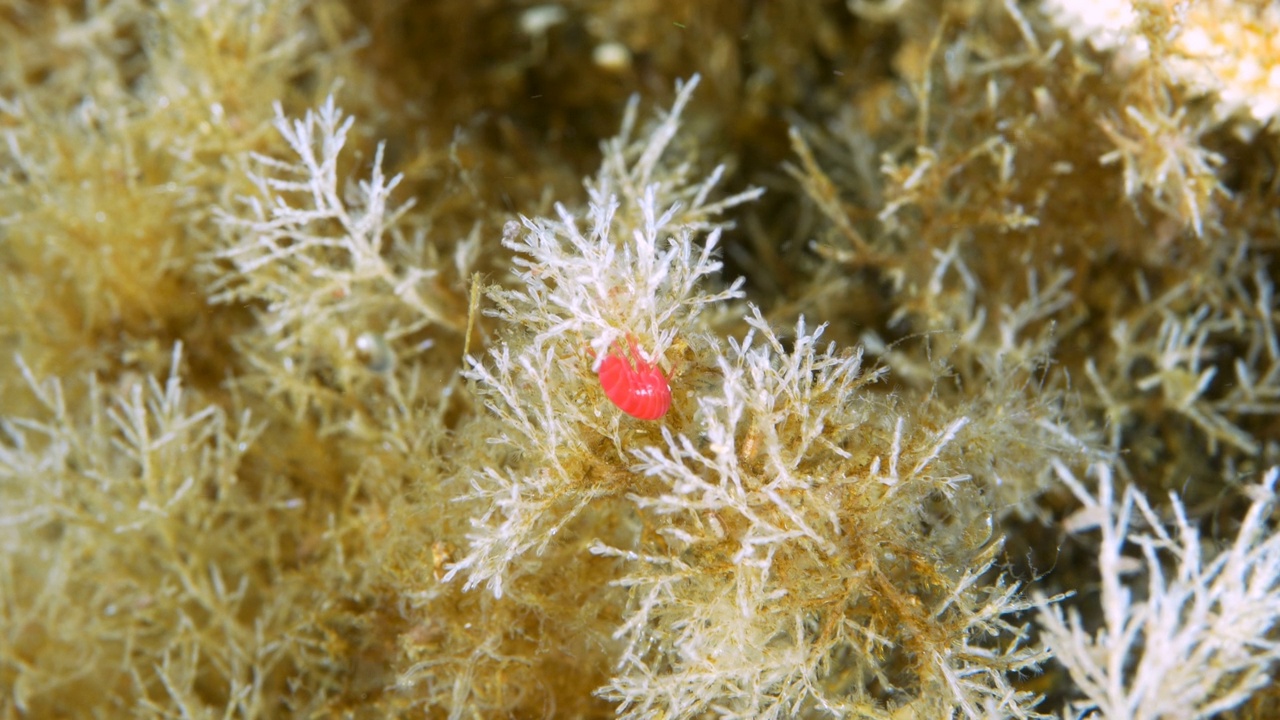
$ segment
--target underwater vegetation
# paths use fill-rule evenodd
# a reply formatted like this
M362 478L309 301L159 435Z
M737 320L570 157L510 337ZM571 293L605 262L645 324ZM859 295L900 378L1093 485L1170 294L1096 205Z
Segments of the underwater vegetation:
M881 718L1272 718L1280 711L1274 680L1280 652L1280 352L1275 256L1280 247L1280 13L1272 2L1128 0L816 0L800 3L261 0L0 1L0 717Z

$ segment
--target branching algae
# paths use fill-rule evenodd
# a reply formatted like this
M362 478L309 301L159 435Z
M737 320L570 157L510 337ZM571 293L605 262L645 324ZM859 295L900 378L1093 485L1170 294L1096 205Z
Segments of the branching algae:
M1106 1L703 3L343 3L335 0L0 3L0 346L9 369L0 376L0 711L5 717L1274 718L1280 559L1274 514L1280 377L1274 256L1277 250L1277 13L1269 3Z

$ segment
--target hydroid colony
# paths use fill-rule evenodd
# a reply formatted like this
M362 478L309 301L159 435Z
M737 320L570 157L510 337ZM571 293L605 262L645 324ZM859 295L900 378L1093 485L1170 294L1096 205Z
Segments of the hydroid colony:
M988 2L423 4L298 1L40 3L0 1L0 317L8 372L0 375L0 705L7 716L442 717L1270 717L1280 597L1274 507L1280 379L1273 258L1277 244L1274 13L1264 4ZM598 375L619 349L670 383L670 408L623 414Z

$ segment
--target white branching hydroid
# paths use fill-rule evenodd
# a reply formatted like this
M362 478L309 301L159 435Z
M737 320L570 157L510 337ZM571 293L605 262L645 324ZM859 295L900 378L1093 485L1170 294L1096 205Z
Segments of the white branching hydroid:
M219 304L242 303L256 311L258 330L242 339L242 350L253 370L248 381L287 394L298 418L318 401L341 404L332 391L379 384L404 360L417 359L443 335L456 338L465 325L459 288L477 259L479 238L474 234L455 242L451 258L443 256L441 238L428 238L425 219L412 215L413 200L398 203L391 197L403 178L383 173L384 144L377 145L367 179L347 179L340 170L353 121L331 98L301 119L288 119L277 104L274 126L288 147L288 160L254 152L249 176L258 194L242 197L236 211L219 210L224 245L209 258L205 269L212 277L210 301Z
M741 278L717 290L706 287L723 266L718 258L722 224L714 219L726 209L757 199L763 190L755 188L716 202L707 202L724 171L718 166L709 177L694 183L685 164L657 175L660 161L675 135L678 119L699 79L678 85L674 107L645 139L632 140L636 102L629 105L621 135L603 144L605 155L600 173L588 183L589 205L582 217L557 203L555 220L526 218L508 224L502 243L516 253L518 286L514 289L493 288L489 295L498 305L497 316L534 330L536 344L566 333L590 346L599 359L615 341L629 333L639 339L650 360L660 358L674 338L691 334L702 309L741 296Z
M540 552L563 525L571 521L593 498L610 490L584 481L580 467L566 467L566 459L585 453L590 439L603 431L619 446L616 412L600 394L594 371L616 341L632 336L648 362L658 362L677 336L689 342L699 337L699 316L706 308L741 296L740 281L716 288L712 278L722 268L717 256L721 225L716 219L723 210L759 197L759 188L715 202L707 201L722 172L718 169L707 179L693 183L688 166L667 167L662 159L675 134L680 113L697 83L678 84L675 104L646 137L632 141L636 103L630 105L619 136L603 145L604 157L599 175L588 184L590 202L579 214L557 203L557 219L525 219L507 224L503 244L517 253L515 288L490 288L487 294L496 307L492 314L522 331L490 351L487 361L470 357L466 376L477 383L486 406L505 422L503 436L492 439L519 451L523 462L481 469L472 477L470 498L486 509L474 522L470 551L450 568L448 579L465 572L467 589L484 582L499 597L511 564L531 552ZM612 420L612 430L601 426L605 411Z
M237 272L225 274L215 285L214 302L254 299L267 300L276 323L299 323L322 307L325 315L336 315L356 302L351 297L351 286L374 281L386 285L388 302L401 301L420 314L416 324L395 330L401 336L428 324L451 325L458 323L421 291L420 284L436 276L435 270L412 267L395 268L386 258L389 244L403 257L410 241L401 234L396 224L413 205L412 199L397 205L390 199L402 176L385 177L382 168L384 145L378 144L369 179L349 183L338 174L338 163L354 118L344 115L331 98L316 112L309 111L302 120L289 120L277 105L275 126L296 156L291 162L255 153L252 157L262 169L250 175L261 196L244 198L249 210L248 218L223 214L224 223L240 241L219 252L216 257L233 262ZM296 292L296 281L281 280L279 275L299 275L312 279L314 287L309 295ZM329 310L316 296L330 294L334 308ZM304 333L289 333L276 328L275 333L287 338L305 337Z
M785 718L816 715L887 717L907 704L921 716L1028 717L1038 698L1013 686L1009 675L1042 660L1007 616L1024 607L1015 587L990 571L1001 544L992 529L990 459L970 437L970 416L943 401L909 406L874 388L883 372L863 370L862 350L819 345L825 326L812 329L802 320L784 337L752 306L744 319L749 330L741 340L717 338L705 312L740 297L739 283L718 284L719 211L756 197L754 190L709 204L719 169L703 182L691 182L689 165L668 166L663 159L693 84L680 86L674 107L641 142L630 142L635 108L629 109L621 138L605 143L603 169L587 186L591 201L581 214L557 204L555 217L509 223L503 243L517 253L514 287L487 290L507 331L485 359L471 358L467 374L500 428L491 462L464 471L471 491L457 500L472 513L469 547L450 564L444 579L464 578L466 590L484 584L494 596L523 602L564 563L591 564L612 580L597 591L623 605L615 632L616 673L598 694L617 703L622 716ZM672 411L657 424L623 420L601 393L592 368L616 341L632 337L648 360L677 365Z
M1280 536L1270 522L1280 469L1271 468L1258 484L1245 489L1253 501L1231 543L1219 552L1206 552L1206 543L1188 519L1181 499L1171 494L1172 521L1161 518L1142 493L1131 486L1117 494L1109 466L1096 465L1097 491L1090 490L1061 464L1056 473L1083 505L1069 523L1077 532L1096 529L1102 534L1097 556L1101 575L1101 627L1091 633L1078 611L1040 601L1039 618L1047 647L1069 672L1083 698L1074 703L1075 715L1109 719L1210 718L1239 704L1272 680L1269 673L1280 653L1272 632L1280 619Z
M904 453L904 417L868 389L882 374L862 370L862 352L819 347L823 327L810 331L801 319L787 345L753 307L745 339L728 341L717 361L721 384L700 397L696 437L663 429L663 445L636 449L637 470L659 481L656 491L629 497L661 539L642 552L596 542L591 552L622 561L631 572L614 584L631 590L631 604L616 637L625 641L615 678L600 694L618 702L625 718L661 716L767 718L838 716L889 717L888 711L866 688L869 678L924 716L1027 717L1035 697L1012 688L1006 673L1040 663L1044 655L1019 646L1025 632L1004 617L1024 607L1014 587L997 578L992 586L983 582L1000 547L985 520L976 519L986 534L951 539L939 528L931 529L933 561L950 552L971 566L958 575L936 574L909 538L937 521L920 508L921 494L967 493L971 478L956 471L956 448L968 419L958 416L934 433L910 433ZM889 658L913 646L920 652L906 675ZM988 646L991 637L1003 638L999 647Z

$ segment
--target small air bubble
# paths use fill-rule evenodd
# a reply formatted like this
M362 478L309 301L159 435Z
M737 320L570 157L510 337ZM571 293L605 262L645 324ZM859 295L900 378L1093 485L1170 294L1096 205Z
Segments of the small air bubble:
M394 367L396 357L384 338L380 334L366 332L360 335L356 341L357 355L370 371L381 373L387 372Z
M610 72L621 72L627 70L631 65L631 53L626 46L618 42L608 42L596 46L593 50L592 55L593 62L599 67Z
M95 220L99 223L105 223L107 219L106 213L102 211L95 212Z
M565 9L556 5L543 5L529 8L520 16L519 22L522 32L532 36L543 35L552 27L564 21L568 15Z

